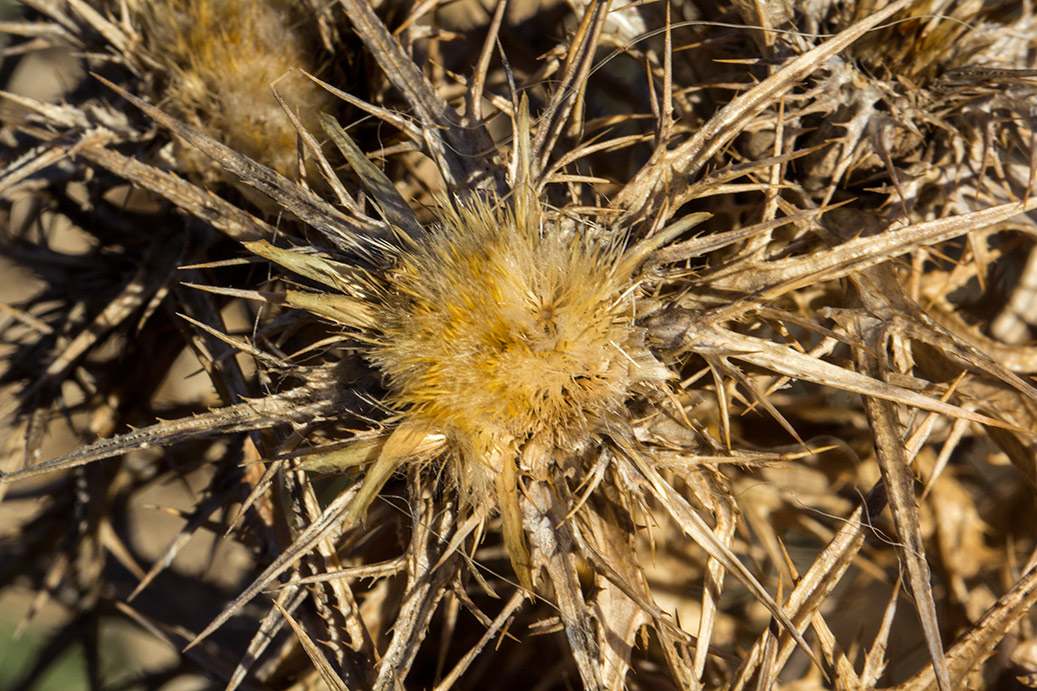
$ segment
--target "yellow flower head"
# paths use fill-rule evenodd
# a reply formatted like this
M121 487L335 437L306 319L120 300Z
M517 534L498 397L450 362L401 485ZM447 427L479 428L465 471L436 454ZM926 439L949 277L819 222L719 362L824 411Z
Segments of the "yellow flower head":
M401 255L395 270L389 273L374 360L387 375L395 403L414 421L446 436L464 464L458 478L466 489L487 486L500 471L503 457L520 453L522 470L543 478L545 465L561 451L571 456L623 408L625 399L642 383L661 379L666 373L644 345L644 330L636 324L631 266L615 243L604 243L545 225L543 215L535 211L519 221L507 206L474 201L443 212L439 229L426 242Z

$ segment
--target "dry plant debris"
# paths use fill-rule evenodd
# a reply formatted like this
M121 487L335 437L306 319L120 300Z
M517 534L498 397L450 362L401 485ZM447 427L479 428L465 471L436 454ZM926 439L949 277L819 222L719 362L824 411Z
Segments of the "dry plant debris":
M190 679L226 689L837 689L1014 688L1037 685L1037 438L1037 249L1037 9L1030 3L961 0L569 3L222 0L26 0L5 23L1 192L5 265L33 280L0 303L6 436L0 469L0 590L33 592L29 615L54 601L68 616L15 688L29 690L63 649L84 645L91 688L168 688ZM174 651L161 665L138 660L122 675L103 668L102 632L119 619ZM31 93L17 73L59 55L81 67L57 98ZM187 489L185 506L155 505L146 498L173 484ZM169 541L156 545L156 514L180 519ZM195 384L170 397L169 384L193 367ZM207 567L183 566L193 552Z

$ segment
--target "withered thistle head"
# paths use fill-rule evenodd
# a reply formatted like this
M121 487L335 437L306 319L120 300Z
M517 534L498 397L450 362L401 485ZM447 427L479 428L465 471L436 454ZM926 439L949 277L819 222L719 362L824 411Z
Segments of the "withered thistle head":
M447 437L457 458L456 474L462 485L483 492L501 471L501 464L520 457L524 471L546 478L546 466L584 449L610 424L625 428L625 399L668 375L645 345L645 329L637 322L638 260L615 243L594 238L588 228L561 230L533 203L520 218L506 202L489 203L478 199L443 208L430 237L404 251L387 275L376 318L377 334L371 357L388 377L394 403L405 410L407 418Z
M298 170L297 132L274 94L275 89L309 125L314 125L313 111L332 107L330 95L299 72L318 73L328 58L322 51L315 24L316 14L306 3L276 0L131 0L129 20L138 32L142 51L135 57L149 66L161 104L172 114L236 150L290 177ZM181 167L203 173L211 182L219 178L211 161L187 145L176 150Z
M519 204L473 197L444 203L426 238L406 240L384 276L379 277L366 304L371 359L385 375L391 392L388 402L398 409L409 443L418 444L421 437L443 439L441 444L427 444L446 462L465 505L501 511L506 542L521 582L533 588L530 560L518 516L521 477L551 482L557 474L582 477L587 470L580 461L610 429L625 435L631 427L626 401L672 376L646 346L646 329L638 322L639 270L647 250L642 246L624 248L622 239L602 239L585 226L564 229L521 187L514 192Z

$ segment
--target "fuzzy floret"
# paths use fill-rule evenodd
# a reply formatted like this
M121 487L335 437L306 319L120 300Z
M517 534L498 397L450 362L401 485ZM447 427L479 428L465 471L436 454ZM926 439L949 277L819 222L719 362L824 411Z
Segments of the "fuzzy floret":
M517 224L512 213L478 203L446 214L440 229L427 243L401 259L390 280L386 320L374 359L387 375L397 404L433 429L450 436L463 453L485 463L503 450L532 442L539 447L573 451L619 410L636 385L656 376L659 366L644 345L644 332L634 321L631 277L614 273L619 250L543 228L541 222Z

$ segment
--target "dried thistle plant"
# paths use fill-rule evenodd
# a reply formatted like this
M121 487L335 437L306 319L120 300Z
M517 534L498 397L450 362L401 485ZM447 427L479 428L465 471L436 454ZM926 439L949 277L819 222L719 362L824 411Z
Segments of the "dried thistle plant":
M198 669L227 688L905 688L992 687L1013 676L1032 682L1037 568L1034 355L1030 340L1034 209L1033 9L962 2L654 4L614 8L607 2L577 2L520 17L497 4L474 31L434 3L381 13L359 0L305 10L246 0L103 6L31 0L28 19L2 27L25 40L20 52L66 44L86 53L95 73L60 105L9 94L2 193L9 221L4 252L49 283L5 310L14 430L0 483L11 505L37 504L5 534L3 583L34 585L74 614L50 648L95 635L104 617L127 617L184 652L169 668L119 684L150 689ZM206 481L175 539L142 567L145 523L123 510L168 477ZM225 601L206 575L187 576L171 565L191 536L208 530L247 546L252 556ZM306 87L280 92L280 68L315 69L311 53L359 55L343 17L381 73L367 76L364 99L312 75L285 77ZM160 401L160 381L186 347L195 353L220 403L199 394L179 410ZM237 57L297 10L305 23L272 68ZM46 229L61 220L90 235L82 277L56 270L63 256ZM45 461L43 447L63 417L85 443ZM569 18L555 45L528 56L511 36L551 37L557 16ZM253 82L274 83L276 97L240 112L223 104L253 98ZM150 193L144 204L126 210L113 199L127 182ZM475 51L450 42L465 32L483 37ZM245 90L211 93L222 77Z

